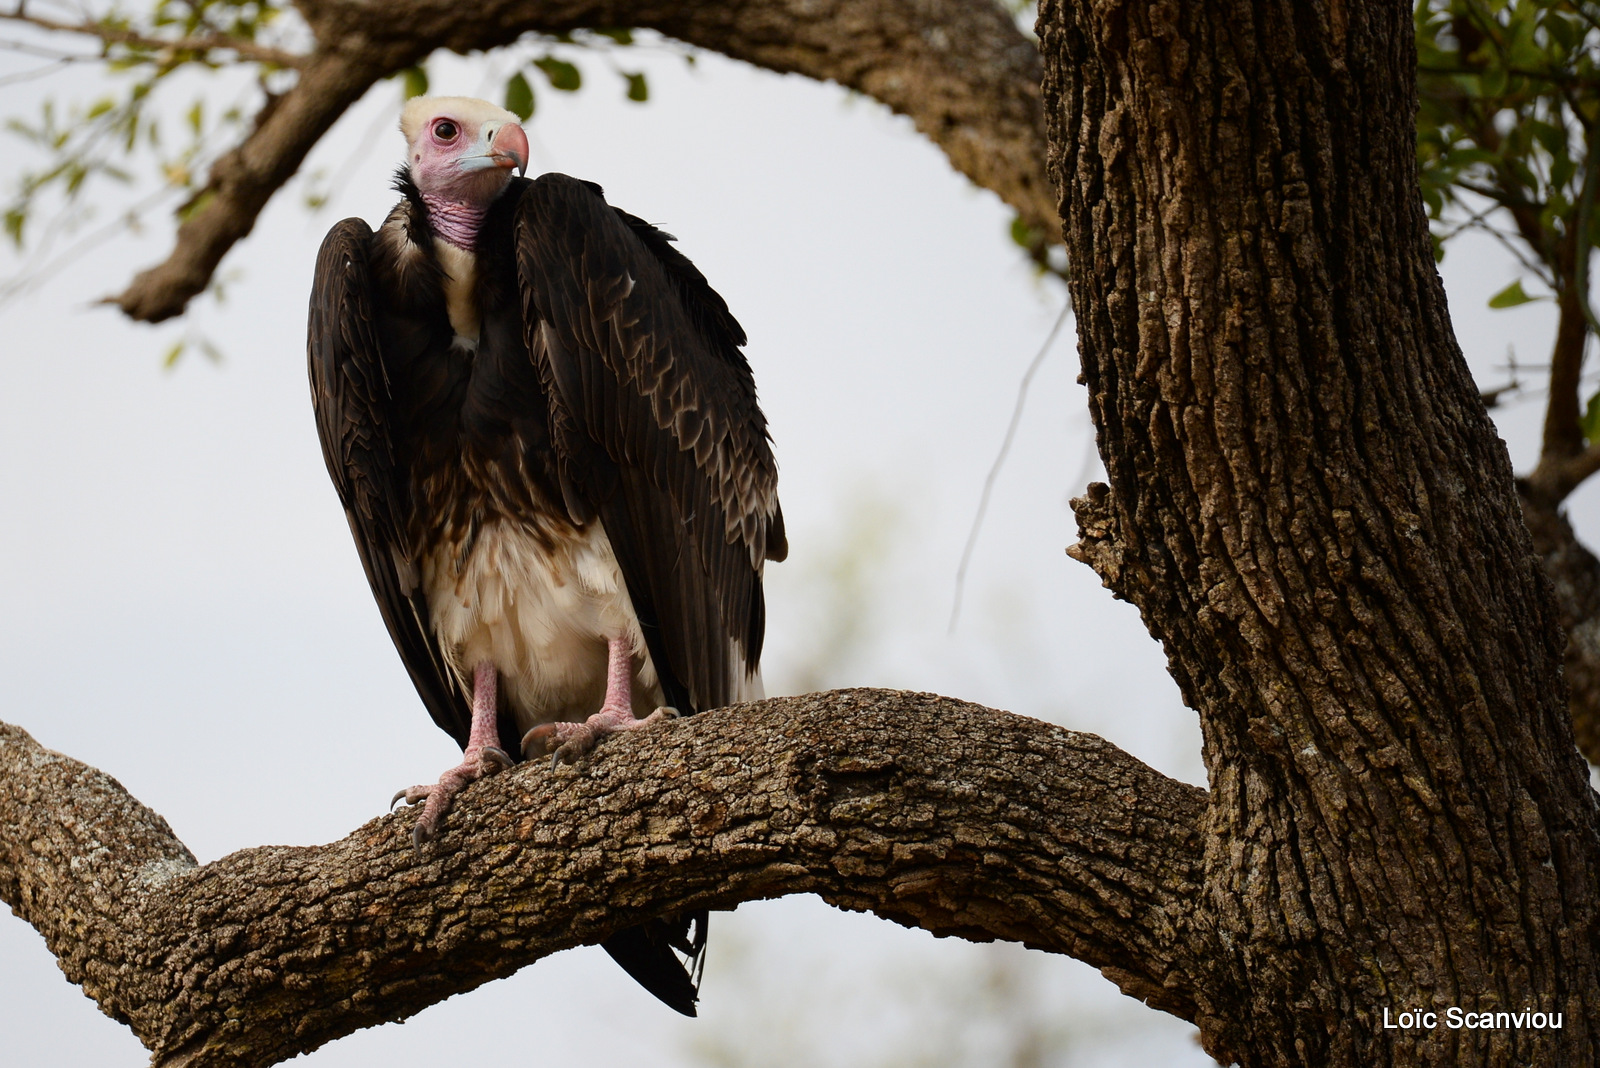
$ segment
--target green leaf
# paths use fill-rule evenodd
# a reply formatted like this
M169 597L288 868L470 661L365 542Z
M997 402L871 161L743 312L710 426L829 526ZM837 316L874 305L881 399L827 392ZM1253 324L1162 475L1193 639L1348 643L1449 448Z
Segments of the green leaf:
M1544 22L1544 28L1564 52L1571 52L1580 44L1584 33L1576 19L1560 12L1552 12Z
M1505 95L1508 79L1508 73L1501 67L1492 67L1485 71L1479 80L1479 88L1483 96L1497 98Z
M163 368L170 369L176 366L186 347L186 339L180 339L171 345L164 355L162 361Z
M412 66L401 71L398 76L402 78L403 82L404 96L407 100L427 94L429 87L429 80L425 69L420 66Z
M562 91L570 92L578 90L582 83L581 73L577 67L569 62L547 55L534 60L534 65L544 73L552 88Z
M185 222L194 217L207 208L215 198L215 190L205 189L192 199L181 205L176 209L175 213L180 222Z
M633 44L633 37L631 29L625 28L606 28L592 30L596 34L610 38L619 45L628 46Z
M1549 185L1555 189L1564 189L1575 176L1577 168L1576 163L1564 154L1552 158L1550 165L1550 174Z
M1536 296L1531 296L1525 292L1519 279L1490 298L1487 305L1492 309L1504 309L1547 298Z
M622 72L628 84L627 95L628 100L640 103L646 102L649 97L649 92L645 73L636 73Z
M23 243L23 235L26 218L25 210L18 208L11 208L4 213L4 229L6 234L19 249Z
M1032 250L1040 237L1038 229L1028 225L1019 214L1013 218L1010 228L1010 235L1015 244L1026 250Z
M1544 149L1551 154L1565 153L1568 145L1568 134L1566 130L1549 122L1532 119L1528 119L1523 122L1524 128L1529 131Z
M524 75L519 71L507 81L505 91L505 107L525 123L533 114L535 109L535 98L533 88Z
M1592 444L1600 439L1600 391L1589 398L1584 412L1580 420L1580 427L1586 441Z

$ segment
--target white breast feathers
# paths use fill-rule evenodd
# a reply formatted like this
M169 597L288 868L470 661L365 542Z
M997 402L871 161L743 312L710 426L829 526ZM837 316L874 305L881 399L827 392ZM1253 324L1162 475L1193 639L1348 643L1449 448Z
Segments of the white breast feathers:
M598 520L578 532L569 527L541 538L523 524L502 520L483 526L463 558L461 540L447 536L422 562L422 579L433 628L452 670L469 686L475 664L490 659L500 672L504 705L516 716L519 732L555 720L581 721L599 709L605 694L608 641L615 636L628 640L637 668L633 690L635 714L644 716L663 703L658 679L608 538Z
M435 252L445 272L444 287L448 316L458 344L475 350L480 336L480 315L476 296L477 260L475 253L458 247L442 239L435 239Z

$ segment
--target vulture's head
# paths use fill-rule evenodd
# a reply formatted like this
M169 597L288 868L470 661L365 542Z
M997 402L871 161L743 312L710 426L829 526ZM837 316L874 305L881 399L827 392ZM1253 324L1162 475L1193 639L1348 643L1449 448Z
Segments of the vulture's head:
M524 170L528 162L529 142L514 113L482 100L463 97L416 97L407 103L402 113L400 127L408 145L408 164L413 182L424 195L473 206L486 206L502 192L511 178L513 169Z

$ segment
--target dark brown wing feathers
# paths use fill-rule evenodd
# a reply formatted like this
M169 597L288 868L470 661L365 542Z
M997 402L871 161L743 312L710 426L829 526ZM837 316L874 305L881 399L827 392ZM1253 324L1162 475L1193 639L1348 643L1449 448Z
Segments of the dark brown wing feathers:
M308 361L315 412L324 458L345 510L368 580L387 628L418 691L435 722L465 746L470 724L470 702L446 667L428 621L427 607L403 539L407 492L397 465L392 437L396 415L375 326L370 256L374 233L361 219L346 219L329 231L319 253L312 291L308 331Z
M560 175L546 175L526 187L518 207L515 236L529 346L551 405L551 428L564 478L601 517L641 618L661 675L672 675L688 692L689 712L731 702L740 673L759 660L765 623L760 566L786 552L776 494L776 471L749 367L739 350L745 335L718 295L660 231L607 205L594 186Z

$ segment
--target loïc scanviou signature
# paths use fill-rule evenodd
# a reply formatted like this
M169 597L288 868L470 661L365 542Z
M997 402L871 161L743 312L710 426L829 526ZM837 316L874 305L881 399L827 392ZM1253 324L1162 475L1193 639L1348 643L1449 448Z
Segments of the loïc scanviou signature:
M1516 1013L1502 1010L1475 1012L1452 1006L1442 1011L1428 1010L1402 1011L1392 1018L1388 1007L1383 1009L1383 1025L1384 1029L1431 1030L1438 1028L1512 1030L1526 1029L1553 1030L1562 1028L1562 1012L1550 1013L1525 1009Z

